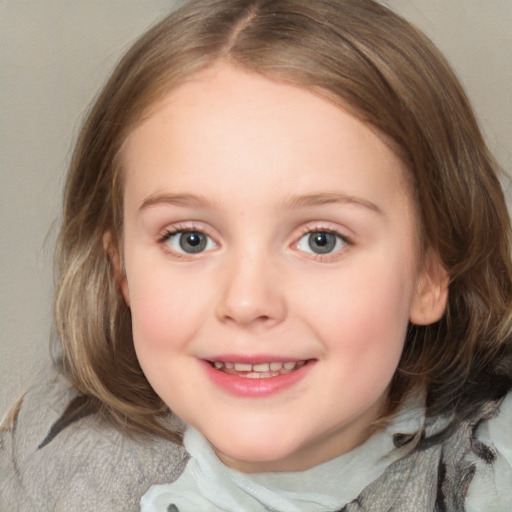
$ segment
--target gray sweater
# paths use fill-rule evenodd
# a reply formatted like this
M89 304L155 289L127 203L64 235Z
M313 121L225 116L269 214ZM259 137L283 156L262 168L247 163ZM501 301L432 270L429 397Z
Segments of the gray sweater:
M100 422L92 415L77 421L62 431L54 440L43 447L39 447L54 424L76 393L62 377L55 376L41 386L33 389L24 396L14 427L0 431L0 512L134 512L140 510L140 498L152 484L171 482L180 475L186 463L187 455L183 448L160 438L145 441L127 438L113 428Z

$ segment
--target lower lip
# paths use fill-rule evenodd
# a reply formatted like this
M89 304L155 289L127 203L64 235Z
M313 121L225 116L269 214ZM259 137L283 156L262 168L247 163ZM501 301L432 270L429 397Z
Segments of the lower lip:
M213 383L224 391L236 396L247 397L264 397L277 394L293 386L303 379L314 365L314 361L309 361L302 367L289 373L272 377L260 378L247 378L225 373L216 369L207 361L201 361L209 377Z

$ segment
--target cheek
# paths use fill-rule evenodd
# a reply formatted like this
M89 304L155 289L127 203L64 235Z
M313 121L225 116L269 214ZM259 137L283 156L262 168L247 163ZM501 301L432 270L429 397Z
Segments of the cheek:
M157 394L170 406L175 406L175 390L180 389L185 368L184 359L187 355L190 341L194 336L199 324L197 317L198 308L189 306L195 302L192 293L184 291L176 280L155 272L155 277L145 272L141 279L132 279L130 285L131 310L134 347L143 372Z
M309 300L308 309L314 315L311 322L318 330L318 338L326 340L329 349L344 355L351 354L346 360L357 361L379 369L386 360L393 363L398 361L403 347L414 286L412 266L407 263L411 260L398 258L394 261L388 257L381 260L361 261L360 265L343 270L333 279L326 279L317 285L317 289L323 289L325 293L315 295Z
M172 274L168 268L159 269L156 265L145 267L145 271L128 274L133 332L134 341L137 349L143 346L156 350L171 350L179 346L192 336L199 323L199 318L202 314L204 308L200 291L178 272Z

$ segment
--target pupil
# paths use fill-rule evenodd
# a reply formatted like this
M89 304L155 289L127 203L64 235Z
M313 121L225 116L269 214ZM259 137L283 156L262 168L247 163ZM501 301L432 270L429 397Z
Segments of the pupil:
M205 249L206 243L206 238L204 234L196 232L184 232L180 237L179 243L181 248L186 252L191 253L195 253L200 252Z
M331 252L334 248L336 244L336 238L333 234L326 232L318 232L310 234L308 242L310 247L312 251L319 254L323 254Z

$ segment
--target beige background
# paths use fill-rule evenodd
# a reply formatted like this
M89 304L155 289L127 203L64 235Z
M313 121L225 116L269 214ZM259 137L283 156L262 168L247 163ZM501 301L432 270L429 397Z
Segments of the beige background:
M120 55L140 33L169 10L175 2L164 0L0 0L0 416L25 386L36 378L40 368L48 361L48 342L51 323L52 257L63 177L73 141L86 108ZM512 0L387 0L386 3L421 27L448 56L472 99L488 141L505 170L512 171L512 152L509 140L512 133Z

